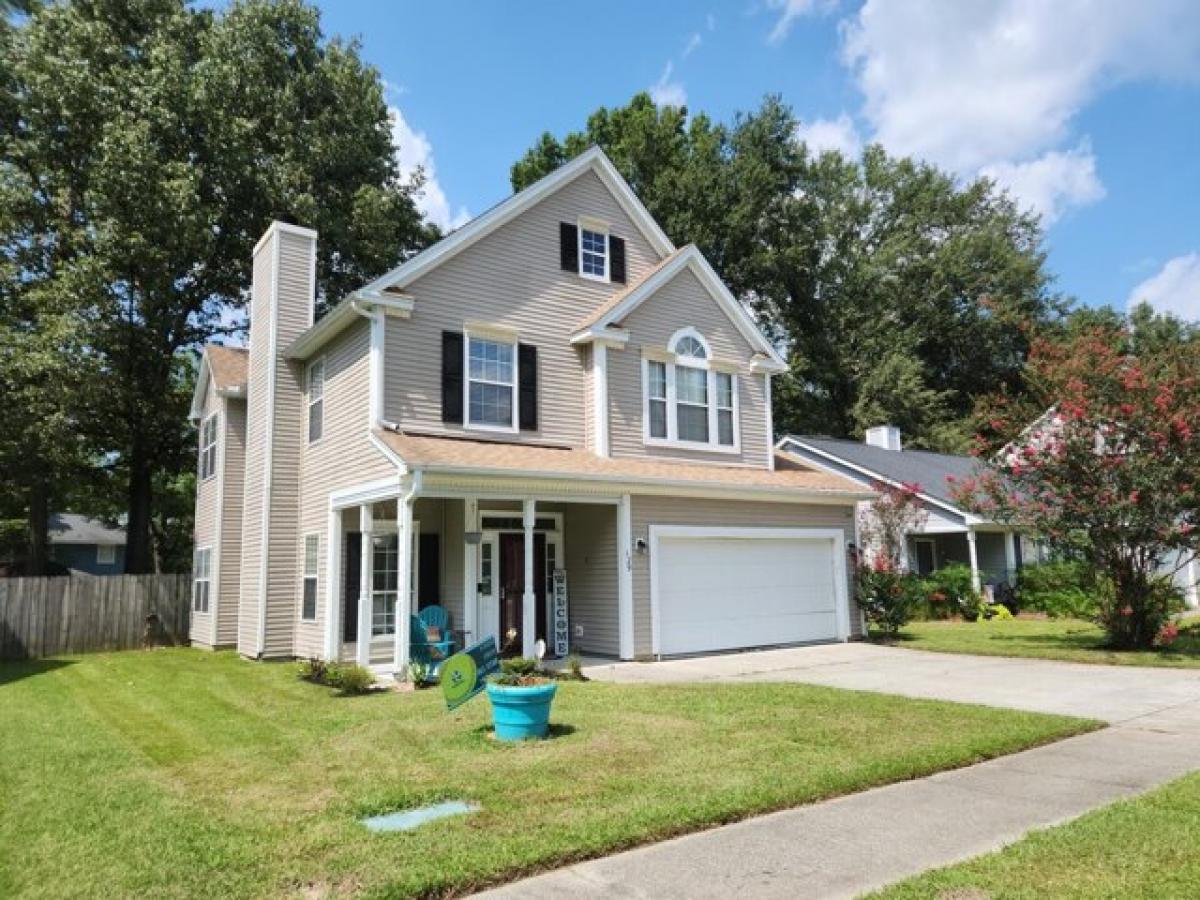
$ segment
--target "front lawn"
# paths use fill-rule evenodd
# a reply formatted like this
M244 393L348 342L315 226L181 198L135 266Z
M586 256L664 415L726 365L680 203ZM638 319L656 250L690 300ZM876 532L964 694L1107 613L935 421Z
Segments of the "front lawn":
M909 623L900 633L896 646L939 652L1018 657L1032 657L1088 663L1177 667L1200 667L1200 621L1193 620L1181 626L1179 637L1169 650L1120 652L1107 649L1105 631L1092 623L1071 619L1014 619L980 622L938 621Z
M1200 774L1190 775L1141 797L1109 806L1062 826L1032 834L1006 849L958 865L921 875L874 895L887 900L914 900L918 898L969 900L1000 900L1004 898L1189 898L1200 894L1200 855L1196 851L1200 819Z
M542 868L742 817L954 767L1089 729L1094 724L1061 717L786 684L634 686L563 683L554 709L555 737L538 745L499 746L490 738L485 697L447 715L436 691L344 698L296 679L293 665L246 663L235 656L183 649L101 655L0 667L0 896L396 896L456 893ZM482 812L440 821L410 833L370 834L357 817L444 799L476 800Z

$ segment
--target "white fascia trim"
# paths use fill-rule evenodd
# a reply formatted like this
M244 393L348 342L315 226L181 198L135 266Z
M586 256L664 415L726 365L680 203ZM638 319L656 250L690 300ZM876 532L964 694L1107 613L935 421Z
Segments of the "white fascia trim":
M780 360L765 358L760 358L752 361L750 367L753 373L761 373L769 375L774 374L783 374L789 371L788 365Z
M394 295L374 295L359 291L346 298L317 323L299 336L286 349L284 355L290 359L305 360L329 340L339 334L354 321L356 314L364 314L365 309L380 309L385 315L409 319L415 307L415 300L410 297Z
M600 148L592 147L534 184L515 194L411 259L366 285L362 291L379 291L389 287L404 287L564 186L586 171L593 170L607 186L656 251L664 257L675 251L674 245L650 215Z
M296 225L274 220L255 245L252 252L252 256L257 254L260 248L272 237L278 233L286 233L309 239L316 240L319 234L316 230Z
M801 456L804 461L832 474L845 475L822 461L825 460L847 468L867 478L898 488L904 487L902 483L861 466L846 461L836 456L790 436L786 436L777 443L777 448L783 452ZM962 518L967 525L978 524L986 521L953 505L925 493L918 491L917 496L921 500ZM812 460L786 448L784 444L790 444L821 458Z
M846 566L845 535L842 529L812 528L657 525L652 523L649 527L650 590L652 652L656 657L661 655L661 628L659 602L659 569L656 565L660 540L675 538L725 538L787 540L831 540L835 596L837 611L837 641L847 641L850 635L848 577Z
M599 343L592 348L592 402L594 451L599 457L608 457L610 453L608 395L607 344Z
M398 474L392 477L366 482L333 492L329 494L329 510L340 510L365 504L394 499L401 494L401 476Z
M630 331L610 326L608 327L590 327L574 334L569 341L573 345L581 345L590 344L607 346L620 349L626 346L630 338Z
M605 313L601 319L575 334L572 339L581 337L589 332L608 328L621 321L642 303L686 267L690 268L746 340L772 362L786 369L786 364L776 350L758 328L745 308L730 292L695 245L689 245L674 258L632 290L622 301Z

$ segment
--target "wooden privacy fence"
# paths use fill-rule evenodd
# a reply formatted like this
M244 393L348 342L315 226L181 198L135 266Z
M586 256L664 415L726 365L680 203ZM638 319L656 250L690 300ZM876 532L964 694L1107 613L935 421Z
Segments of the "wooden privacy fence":
M58 577L0 578L0 660L38 658L61 654L140 648L149 644L179 644L188 641L191 583L190 575L132 575L98 576L79 575Z

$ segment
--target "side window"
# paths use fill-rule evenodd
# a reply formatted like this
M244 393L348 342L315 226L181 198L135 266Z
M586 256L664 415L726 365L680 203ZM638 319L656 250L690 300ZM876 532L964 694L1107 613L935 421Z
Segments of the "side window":
M307 620L314 620L316 616L318 581L319 534L307 534L305 538L301 618Z
M308 443L312 444L322 438L323 430L324 359L319 359L310 364L308 371L307 385L308 403Z
M201 613L208 613L210 596L210 568L211 548L196 548L194 555L193 578L193 611Z
M202 421L200 431L200 450L199 467L201 480L205 480L213 476L216 471L218 424L218 414L214 413Z
M649 433L651 437L663 439L668 438L667 411L668 404L667 385L667 368L666 363L652 360L647 362L648 370L648 403Z

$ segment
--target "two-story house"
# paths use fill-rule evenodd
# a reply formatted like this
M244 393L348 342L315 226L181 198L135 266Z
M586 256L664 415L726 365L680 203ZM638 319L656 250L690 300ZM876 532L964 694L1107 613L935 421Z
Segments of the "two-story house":
M412 613L430 603L444 606L465 643L491 636L508 651L530 653L539 637L551 647L626 659L848 638L861 627L849 591L847 551L853 536L855 503L872 495L860 485L774 450L770 379L786 365L694 246L674 247L603 153L593 148L345 299L318 320L314 317L316 233L275 222L254 249L248 350L206 349L192 411L200 431L193 641L200 646L236 646L245 657L325 657L405 671Z

